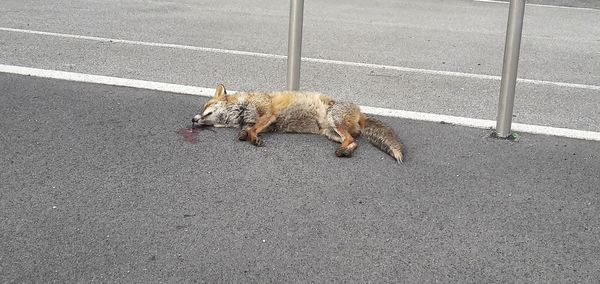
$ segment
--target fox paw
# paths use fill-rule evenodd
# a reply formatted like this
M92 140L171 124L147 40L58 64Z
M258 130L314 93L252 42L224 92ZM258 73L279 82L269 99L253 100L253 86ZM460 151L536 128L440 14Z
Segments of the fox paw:
M339 157L351 157L352 153L353 152L349 149L343 148L338 148L335 152L336 156Z
M258 147L262 147L266 145L265 144L263 140L257 137L257 138L251 141L252 144Z
M238 139L241 141L246 141L248 138L248 131L244 129L242 129L238 134Z

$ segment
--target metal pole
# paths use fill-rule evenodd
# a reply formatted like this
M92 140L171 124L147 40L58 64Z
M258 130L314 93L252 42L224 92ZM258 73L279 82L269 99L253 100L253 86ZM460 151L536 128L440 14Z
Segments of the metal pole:
M504 54L500 93L497 120L496 135L501 138L506 138L511 135L511 126L513 110L519 56L525 5L526 0L511 0L510 3Z
M287 79L287 84L288 90L299 90L299 83L301 59L302 34L303 18L303 12L304 0L290 0L289 36L288 38Z

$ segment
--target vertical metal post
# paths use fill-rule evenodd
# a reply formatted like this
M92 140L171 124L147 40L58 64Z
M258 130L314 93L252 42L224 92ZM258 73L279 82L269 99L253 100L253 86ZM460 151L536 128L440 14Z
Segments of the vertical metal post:
M302 34L303 18L303 12L304 0L290 0L289 34L288 41L287 75L287 84L288 90L299 90L299 83L301 59Z
M501 83L497 120L496 135L501 138L506 138L511 135L511 127L516 83L521 39L525 5L526 0L510 0L509 12L506 37L504 55Z

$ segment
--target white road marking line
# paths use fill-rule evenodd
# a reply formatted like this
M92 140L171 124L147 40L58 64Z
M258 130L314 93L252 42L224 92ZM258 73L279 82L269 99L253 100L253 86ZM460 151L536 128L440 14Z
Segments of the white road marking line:
M19 29L0 27L0 31L23 33L40 35L75 39L97 41L101 42L116 43L156 47L167 48L191 50L207 52L228 54L237 55L269 58L282 59L286 59L286 56L262 53L231 50L184 45L148 42L99 37L69 34L49 32Z
M107 85L145 89L184 94L206 96L212 96L214 93L214 89L183 85L158 82L140 80L88 74L51 70L33 68L0 64L0 72L5 73L31 76L54 79Z
M23 33L50 36L86 40L127 44L156 47L192 50L206 52L257 57L275 59L285 59L288 57L283 55L262 53L222 49L192 46L186 45L158 43L128 40L88 36L58 33L29 30L0 27L0 31ZM376 69L391 70L410 73L428 74L432 75L447 76L500 81L502 76L446 71L424 69L396 66L344 61L303 57L301 61L306 62L357 67ZM518 79L518 82L530 84L546 85L550 85L562 87L575 88L591 90L600 90L600 86L583 84L550 81L529 79Z
M376 69L385 69L405 72L426 74L447 76L460 77L464 77L478 79L494 80L499 81L501 80L501 76L490 75L458 72L421 69L387 65L383 65L364 63L350 62L333 60L309 58L302 58L302 61L309 62L328 64L344 65L348 66L361 67ZM572 83L548 81L543 80L525 79L518 78L517 81L522 83L526 83L540 85L552 85L562 87L585 89L592 90L600 90L600 86Z
M531 4L527 3L526 5L528 6L541 7L553 8L568 9L582 10L595 11L600 11L600 9L593 8L579 7L559 6L555 5L535 4ZM489 0L473 0L474 2L495 3L509 4L510 3L505 1Z
M364 113L376 115L431 122L446 123L450 124L475 128L490 129L495 129L496 125L496 121L491 120L479 119L446 115L427 113L399 110L365 106L360 106ZM554 127L517 123L513 123L511 128L513 132L521 132L571 138L595 141L600 141L600 132L588 131Z
M182 94L195 95L209 97L213 95L215 90L212 88L207 88L192 86L157 82L122 78L78 73L33 68L0 64L0 73L4 73L33 76L38 77L79 82L100 84L124 87L129 87L161 91ZM360 106L365 113L369 114L422 121L437 122L443 122L456 125L478 128L490 129L495 127L495 121L463 117L400 110L366 106ZM596 141L600 141L600 132L577 130L525 124L514 123L512 126L513 131L589 140Z

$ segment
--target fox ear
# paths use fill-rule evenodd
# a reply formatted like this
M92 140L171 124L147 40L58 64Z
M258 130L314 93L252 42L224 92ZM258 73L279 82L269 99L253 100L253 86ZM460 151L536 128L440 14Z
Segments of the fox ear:
M225 88L223 84L218 84L215 90L215 93L214 98L216 98L218 99L222 97L227 94Z

